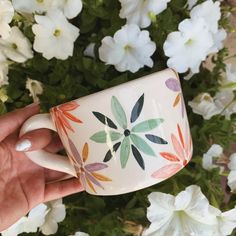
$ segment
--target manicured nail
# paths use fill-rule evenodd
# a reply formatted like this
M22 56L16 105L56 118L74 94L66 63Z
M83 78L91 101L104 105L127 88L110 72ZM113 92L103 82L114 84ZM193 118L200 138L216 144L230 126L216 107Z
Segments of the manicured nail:
M28 108L34 107L39 105L41 103L39 102L36 102L32 103L26 106Z
M17 143L15 148L17 152L18 151L21 152L22 151L26 151L30 149L32 145L32 144L29 140L25 139L26 140L23 140Z

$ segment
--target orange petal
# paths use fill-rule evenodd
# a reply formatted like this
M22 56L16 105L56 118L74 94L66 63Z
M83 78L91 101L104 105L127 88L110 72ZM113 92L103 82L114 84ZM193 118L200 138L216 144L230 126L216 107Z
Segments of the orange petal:
M175 99L174 104L173 102L173 107L174 107L179 103L180 99L180 94L178 94Z
M73 115L66 111L64 111L63 114L69 119L73 121L78 123L82 123L82 121Z
M70 124L63 115L60 115L59 117L62 123L65 127L73 132L74 132L74 130Z
M165 152L160 152L160 155L166 159L170 161L177 162L181 160L175 155L171 153Z
M180 140L181 143L184 149L185 146L184 141L181 129L179 125L180 124L177 124L178 133Z
M66 103L59 106L58 108L63 111L70 111L74 110L78 107L80 106L74 101L72 101L67 103Z
M89 186L93 191L95 194L96 192L96 191L92 183L87 177L88 176L85 176L86 180L86 181Z
M86 161L88 158L88 154L89 150L88 143L85 143L82 151L83 162L87 162Z
M103 175L96 173L91 173L95 178L101 181L113 181L111 179Z

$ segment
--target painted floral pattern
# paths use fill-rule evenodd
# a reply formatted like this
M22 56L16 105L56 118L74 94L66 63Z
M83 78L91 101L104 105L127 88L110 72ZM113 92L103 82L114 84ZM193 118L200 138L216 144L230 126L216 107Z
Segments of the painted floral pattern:
M170 78L168 79L167 79L165 83L168 88L174 92L178 92L177 93L176 97L173 103L173 107L176 107L180 102L181 106L181 113L183 118L184 116L185 108L184 101L181 90L181 86L179 80L178 80L174 78Z
M144 103L144 94L141 95L137 101L134 106L131 113L129 121L128 122L127 116L122 106L117 98L114 95L111 100L111 110L116 122L99 112L93 112L93 114L99 121L105 125L104 129L96 133L89 138L98 143L105 143L110 148L105 155L104 162L107 162L111 160L116 152L120 149L120 159L121 167L124 168L126 167L131 151L140 168L145 169L145 163L142 154L143 153L150 156L156 156L154 151L147 141L157 144L167 144L167 141L160 137L159 136L147 133L160 125L165 119L157 118L151 119L134 124L138 119L142 111ZM120 132L118 131L118 127L124 131ZM146 138L141 137L140 134L142 134ZM129 125L132 128L128 128Z
M72 101L65 104L60 105L52 108L51 113L57 129L60 133L64 133L67 137L68 135L68 130L74 132L74 130L72 126L70 125L69 121L72 121L80 124L82 121L70 113L72 111L78 108L80 106L74 101Z
M86 164L89 158L89 147L87 143L85 143L82 152L82 158L78 151L74 143L69 139L68 140L70 149L69 157L72 161L74 165L79 178L84 187L88 186L95 194L96 192L95 186L100 187L98 188L104 189L104 188L100 182L107 182L112 181L111 179L97 172L104 169L108 167L106 164L97 162L93 163Z
M191 157L192 153L192 141L189 130L187 124L186 127L185 138L183 137L183 133L178 123L177 126L178 135L172 134L171 135L172 145L174 149L174 153L168 152L160 152L160 155L164 158L170 162L170 163L154 172L152 175L153 178L162 179L166 179L170 177L176 173L181 169L187 165Z

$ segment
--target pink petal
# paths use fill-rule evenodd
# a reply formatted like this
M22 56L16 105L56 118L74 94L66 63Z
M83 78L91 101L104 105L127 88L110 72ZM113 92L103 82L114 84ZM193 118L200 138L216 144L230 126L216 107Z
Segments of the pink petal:
M159 179L166 179L177 173L178 171L182 169L183 166L180 164L169 164L171 165L167 165L154 172L151 176L154 178Z
M173 134L171 134L171 137L174 149L178 157L183 161L185 160L185 155L184 150L182 146L178 140L177 139L175 135Z

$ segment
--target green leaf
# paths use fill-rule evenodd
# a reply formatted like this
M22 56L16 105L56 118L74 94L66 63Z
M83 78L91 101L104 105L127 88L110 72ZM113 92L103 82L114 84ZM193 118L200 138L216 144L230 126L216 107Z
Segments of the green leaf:
M94 134L94 135L90 137L90 139L98 143L104 143L112 141L115 141L121 138L122 134L121 134L117 132L111 131L107 132L105 131L101 131Z
M125 137L123 141L122 142L121 146L120 155L121 167L124 168L125 168L126 165L130 154L130 141L129 137Z
M144 139L135 134L131 134L130 137L133 143L139 150L148 155L152 156L156 156L152 148L146 143Z
M134 132L146 132L151 130L155 128L165 120L161 118L157 119L152 119L139 123L133 127L131 131Z
M117 98L114 96L112 96L111 106L112 112L116 120L120 126L124 129L128 128L127 127L127 120L125 112Z

